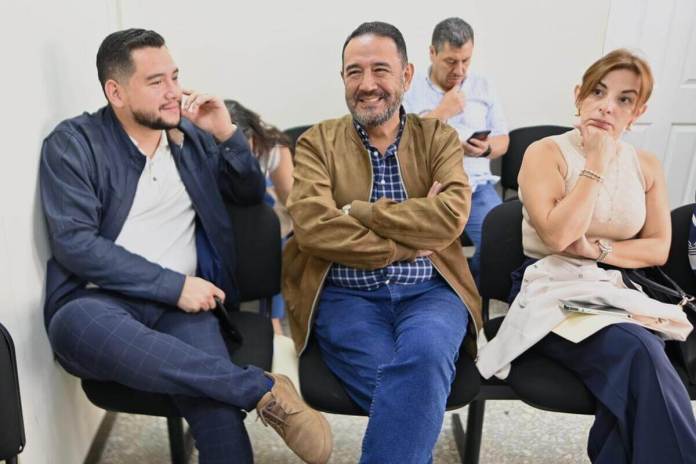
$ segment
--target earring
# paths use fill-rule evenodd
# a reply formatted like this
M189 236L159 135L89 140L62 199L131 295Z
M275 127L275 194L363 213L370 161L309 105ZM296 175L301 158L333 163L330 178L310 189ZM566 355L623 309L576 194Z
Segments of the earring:
M575 117L579 117L580 115L579 108L576 108L576 111L574 115Z
M625 130L627 131L631 131L632 129L632 123L629 123L626 128Z

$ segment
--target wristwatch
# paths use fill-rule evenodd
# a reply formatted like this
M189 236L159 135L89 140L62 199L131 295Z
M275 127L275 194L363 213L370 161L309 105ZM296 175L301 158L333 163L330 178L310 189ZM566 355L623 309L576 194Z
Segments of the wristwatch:
M600 253L595 260L597 262L603 262L606 258L613 250L612 243L607 240L599 239L594 242L599 246Z

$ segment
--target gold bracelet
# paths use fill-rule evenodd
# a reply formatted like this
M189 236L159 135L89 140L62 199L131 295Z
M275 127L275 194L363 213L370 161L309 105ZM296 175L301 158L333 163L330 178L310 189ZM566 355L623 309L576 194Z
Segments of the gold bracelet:
M584 169L580 171L579 175L582 176L586 177L592 180L599 182L603 182L603 177L592 170Z

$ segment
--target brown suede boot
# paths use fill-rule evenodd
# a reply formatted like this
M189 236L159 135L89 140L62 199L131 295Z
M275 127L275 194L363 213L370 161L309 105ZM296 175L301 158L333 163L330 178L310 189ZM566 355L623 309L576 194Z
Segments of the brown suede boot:
M291 450L304 461L311 464L326 464L331 454L333 445L331 429L327 421L322 414L308 406L301 398L289 378L283 375L266 373L274 380L274 385L271 391L265 394L257 404L256 409L259 417L266 426L270 425L280 435Z

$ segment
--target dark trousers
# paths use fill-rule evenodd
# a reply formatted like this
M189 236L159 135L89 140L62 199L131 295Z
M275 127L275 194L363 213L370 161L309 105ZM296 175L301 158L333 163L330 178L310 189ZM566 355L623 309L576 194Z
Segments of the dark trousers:
M597 412L589 435L588 454L593 463L611 464L632 463L696 463L696 423L688 394L665 353L663 341L644 328L631 324L616 324L603 329L577 344L551 333L531 349L559 362L576 373L598 400Z
M173 307L117 296L90 289L64 305L51 320L49 327L49 339L59 362L69 372L79 377L107 381L114 381L135 389L171 395L177 407L190 426L198 448L200 463L251 463L253 459L250 442L243 424L244 410L251 410L265 393L269 391L269 381L262 370L252 366L241 368L230 361L217 318L209 312L190 314Z

